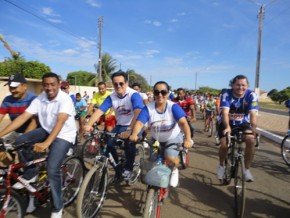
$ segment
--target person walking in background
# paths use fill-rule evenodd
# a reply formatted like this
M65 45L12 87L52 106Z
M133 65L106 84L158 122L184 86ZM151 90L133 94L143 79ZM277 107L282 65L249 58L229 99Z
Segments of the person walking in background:
M288 109L289 116L288 127L288 132L290 129L290 99L289 99L285 101L285 105Z
M236 75L230 82L231 89L227 89L223 94L222 93L220 106L221 114L221 119L222 121L219 127L219 136L221 144L219 150L219 165L217 175L218 179L221 180L223 179L225 169L224 164L227 153L228 147L226 141L226 134L230 134L237 127L242 128L244 132L254 134L248 134L244 136L244 140L246 145L245 152L245 180L249 182L254 180L254 179L250 171L250 168L254 157L255 147L256 142L255 137L257 133L256 126L257 128L257 116L256 116L258 109L258 99L255 93L249 89L248 90L249 85L247 77L243 75Z
M87 112L87 102L82 98L80 93L78 93L76 94L76 98L75 109L76 115L75 117L77 121L78 119L79 124L79 128L80 142L83 142L84 138L83 139L84 127L84 122L85 116Z

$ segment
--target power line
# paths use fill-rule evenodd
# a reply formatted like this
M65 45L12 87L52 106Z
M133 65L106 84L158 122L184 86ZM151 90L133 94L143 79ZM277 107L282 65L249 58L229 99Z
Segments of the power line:
M85 41L91 44L96 47L96 45L89 40L86 39L86 38L78 36L78 35L72 32L59 27L56 25L50 22L36 14L16 4L15 3L8 0L2 0L4 1L9 4L10 4L15 7L35 17L45 23L48 24L53 27L59 30L76 38L80 40Z

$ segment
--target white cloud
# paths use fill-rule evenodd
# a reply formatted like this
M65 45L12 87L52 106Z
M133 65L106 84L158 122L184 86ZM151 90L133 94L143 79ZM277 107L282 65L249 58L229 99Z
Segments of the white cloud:
M137 43L140 44L153 44L153 41L147 41L141 42L143 41Z
M173 65L178 65L183 63L183 60L180 58L169 57L165 57L164 59L168 64Z
M73 49L66 49L61 52L65 55L72 55L79 54L79 52Z
M53 9L46 7L44 9L43 7L41 11L42 13L43 14L47 16L51 16L56 17L57 15L57 17L61 15L56 14Z
M63 21L59 19L48 18L47 20L53 23L63 23Z
M100 8L101 6L99 3L98 4L96 0L86 0L86 3L93 7L95 7Z
M160 21L156 21L146 20L143 22L146 24L151 24L149 25L153 24L152 25L157 27L161 26L161 22Z
M181 12L176 15L180 16L185 16L186 14L186 12Z
M171 23L175 23L179 21L178 19L171 19L170 21Z
M146 52L145 50L145 55L151 57L153 57L154 54L158 54L161 52L157 50L147 50Z

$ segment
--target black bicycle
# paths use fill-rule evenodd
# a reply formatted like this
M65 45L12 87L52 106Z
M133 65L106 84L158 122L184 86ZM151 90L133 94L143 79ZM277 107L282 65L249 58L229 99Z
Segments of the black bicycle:
M284 138L281 143L281 154L283 159L288 166L290 166L290 130L288 130L288 132L286 136Z
M89 218L96 217L102 207L103 203L105 199L109 182L108 169L110 163L114 168L116 172L114 179L114 181L120 182L122 172L124 168L126 161L124 149L124 140L120 139L118 134L103 131L95 130L94 136L100 135L98 137L98 143L100 150L100 154L97 154L94 158L94 164L86 175L80 190L77 200L77 217L82 218ZM145 152L143 146L140 144L136 144L136 153L134 165L133 170L130 177L126 182L131 185L135 184L138 180L140 176L141 172L140 163L141 159L144 159ZM112 137L115 142L116 147L120 148L118 153L119 159L118 165L110 152L107 155L107 143L108 137Z
M230 184L232 177L234 180L235 208L235 212L237 217L243 217L245 208L246 193L245 182L245 175L244 177L245 170L243 150L242 145L244 142L244 135L254 135L251 133L244 133L241 128L238 127L233 129L231 135L227 134L228 153L225 162L225 172L223 182L224 186ZM255 144L257 148L259 144L259 137L256 138L257 143Z

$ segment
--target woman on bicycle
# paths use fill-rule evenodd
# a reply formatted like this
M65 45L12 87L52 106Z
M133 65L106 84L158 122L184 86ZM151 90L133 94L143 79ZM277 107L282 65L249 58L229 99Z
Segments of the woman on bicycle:
M174 143L179 144L184 142L184 147L188 148L192 147L192 143L189 125L186 119L186 115L182 108L168 99L169 93L169 85L163 81L158 81L154 86L154 94L155 100L143 108L140 113L135 124L132 132L130 138L131 141L138 141L138 134L146 122L148 121L152 137L152 144L154 141L154 146L163 146ZM177 146L171 146L164 151L164 156L169 165L173 165L172 176L171 174L170 185L175 188L178 184L179 178L179 173L177 167L179 163L179 156L178 158L179 151L176 150ZM181 129L183 130L185 136L183 136Z

